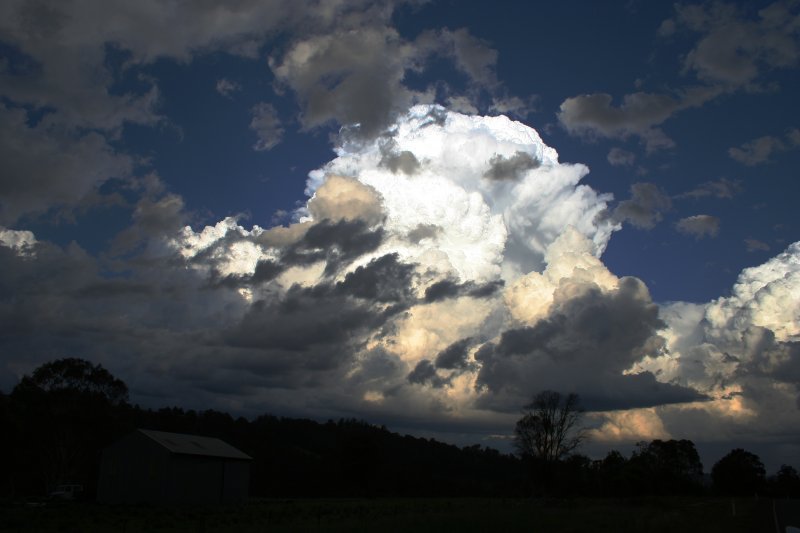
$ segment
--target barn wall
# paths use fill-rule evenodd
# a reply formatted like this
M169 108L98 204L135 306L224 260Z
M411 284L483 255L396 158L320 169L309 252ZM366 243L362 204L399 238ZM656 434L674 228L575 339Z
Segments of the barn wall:
M158 503L164 501L167 495L165 491L165 477L170 457L169 451L160 446L144 435L136 431L105 449L102 456L97 495L97 500L102 503L125 503L129 504L146 503Z
M174 503L199 503L206 504L219 503L221 499L221 490L223 479L222 467L224 462L218 458L186 455L174 455L169 466L169 489L170 501Z
M249 492L250 463L247 461L228 460L224 462L224 478L222 499L223 503L242 503L246 502Z
M97 494L97 502L115 504L136 504L141 503L164 504L183 504L243 503L247 500L249 489L249 461L203 456L176 454L171 452L143 434L136 432L118 441L103 452Z

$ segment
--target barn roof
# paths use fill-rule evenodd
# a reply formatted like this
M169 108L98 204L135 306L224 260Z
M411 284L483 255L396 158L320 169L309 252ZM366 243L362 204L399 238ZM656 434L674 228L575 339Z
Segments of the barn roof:
M251 460L252 458L238 449L223 441L216 438L185 434L139 429L139 431L173 453L189 455L194 455L238 459Z

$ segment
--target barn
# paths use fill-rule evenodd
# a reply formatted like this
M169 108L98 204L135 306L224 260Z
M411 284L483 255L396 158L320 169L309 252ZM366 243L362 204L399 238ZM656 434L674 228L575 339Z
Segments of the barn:
M220 439L194 435L139 429L109 446L103 451L97 489L97 500L102 503L203 504L244 502L248 496L250 457L241 451Z

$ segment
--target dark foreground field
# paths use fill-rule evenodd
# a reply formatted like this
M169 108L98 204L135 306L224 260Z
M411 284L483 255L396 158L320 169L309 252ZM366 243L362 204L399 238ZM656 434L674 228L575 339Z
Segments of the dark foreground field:
M356 532L360 531L401 532L449 531L470 532L503 531L548 532L708 532L776 532L772 500L739 499L735 501L735 517L731 499L691 498L627 500L596 499L592 500L473 499L448 499L261 500L235 507L122 507L81 504L0 507L0 531L73 532L270 532Z

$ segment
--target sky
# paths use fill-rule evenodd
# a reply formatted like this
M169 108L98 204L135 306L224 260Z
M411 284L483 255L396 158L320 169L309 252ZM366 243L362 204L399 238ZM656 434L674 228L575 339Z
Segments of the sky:
M9 392L22 376L50 359L80 357L101 364L127 383L135 404L218 409L245 416L267 413L320 419L354 417L402 431L461 444L479 443L509 451L514 422L535 393L547 389L581 395L592 455L657 438L692 439L707 467L735 446L759 453L770 471L800 458L800 221L796 206L800 135L796 98L800 91L800 5L796 2L476 2L395 0L75 1L9 0L0 4L0 390Z

